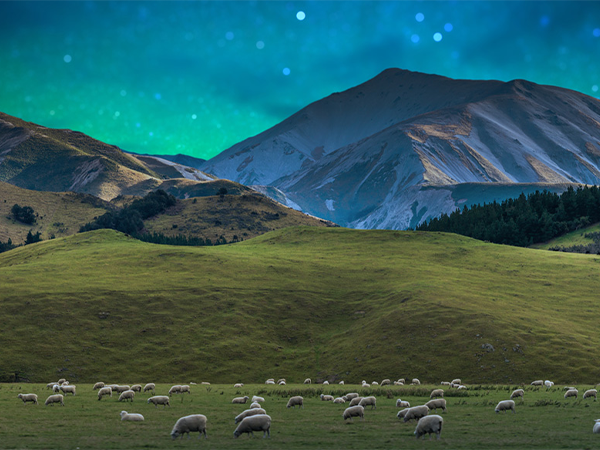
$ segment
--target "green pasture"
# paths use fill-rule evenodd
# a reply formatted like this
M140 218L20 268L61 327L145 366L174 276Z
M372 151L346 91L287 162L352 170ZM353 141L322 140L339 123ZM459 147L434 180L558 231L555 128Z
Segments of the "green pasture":
M118 402L116 396L98 401L90 383L77 385L77 395L65 397L65 406L44 406L44 401L50 393L43 384L12 383L0 385L0 406L3 418L0 422L0 444L3 449L187 449L191 448L230 449L266 448L271 449L359 449L420 448L479 449L514 448L525 449L596 448L600 437L592 434L593 421L600 416L600 404L593 399L582 400L583 391L591 386L579 385L580 399L564 400L562 385L549 389L526 386L524 401L516 400L516 413L494 413L496 403L507 398L517 386L491 385L470 386L467 392L446 388L447 413L435 412L444 418L441 440L424 442L414 438L415 421L404 423L397 418L396 398L402 398L414 406L428 402L433 385L416 387L392 386L363 389L358 386L289 385L285 386L246 385L242 388L234 388L229 385L191 385L191 394L173 395L170 407L154 407L145 400L152 394L137 394L132 403ZM250 406L231 404L232 397L259 395L265 398L263 406L272 419L270 439L262 439L262 432L233 439L234 417ZM347 406L320 401L319 393L339 395L349 392L359 392L377 397L377 410L366 409L364 421L343 422L342 413ZM177 418L190 414L204 414L207 418L207 439L198 440L198 434L173 442L169 434ZM120 422L120 410L142 414L146 419L142 423ZM292 395L302 395L306 401L304 409L286 409L287 398ZM17 393L38 393L40 405L23 404ZM159 384L156 395L165 395L171 385Z
M600 232L600 224L594 224L588 227L568 233L544 243L536 244L532 245L531 248L542 249L547 250L552 247L570 247L576 245L586 245L595 243L591 238L586 238L585 233Z

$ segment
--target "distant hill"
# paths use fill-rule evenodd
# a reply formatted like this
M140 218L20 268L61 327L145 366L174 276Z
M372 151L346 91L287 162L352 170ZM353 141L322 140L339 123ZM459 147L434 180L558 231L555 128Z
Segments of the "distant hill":
M465 183L483 183L500 186L493 192L500 201L540 183L559 193L570 184L600 184L600 100L574 91L517 80L508 82L461 80L397 69L388 69L363 84L314 102L270 129L237 144L206 162L202 167L203 171L249 185L264 185L276 188L304 211L349 227L400 229L413 226L443 212L450 213L464 202L472 202L470 197L457 197L452 193ZM470 194L489 202L494 200L471 190Z
M107 229L34 244L0 254L0 281L11 289L0 289L0 314L3 318L1 382L17 377L41 383L63 376L75 383L130 379L175 383L199 378L221 383L261 383L272 375L297 382L305 378L352 381L415 377L432 384L458 375L470 384L500 382L513 385L547 376L557 383L597 384L600 338L597 329L600 266L594 262L597 256L575 255L495 245L451 234L304 227L279 230L234 245L192 248L147 244Z

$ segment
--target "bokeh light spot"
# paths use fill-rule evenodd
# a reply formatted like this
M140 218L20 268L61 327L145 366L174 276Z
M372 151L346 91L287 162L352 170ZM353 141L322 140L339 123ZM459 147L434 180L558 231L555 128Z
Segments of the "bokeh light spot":
M594 92L598 92L599 88L598 85L593 85L592 87L592 91Z
M425 18L424 14L419 12L415 16L416 21L419 22L423 22L424 18Z
M256 44L256 48L260 50L262 50L263 49L265 45L263 41L257 41Z
M298 11L296 15L297 20L302 21L305 19L306 15L304 11Z
M550 23L550 19L548 16L544 15L540 17L540 25L543 27L547 27Z
M230 31L225 34L225 38L230 41L234 39L234 33Z
M418 43L420 39L419 35L415 34L414 33L411 37L411 41L414 43Z
M285 67L282 72L283 74L283 75L287 76L290 75L291 72L289 68L287 67Z
M121 90L120 93L121 96L125 97L127 94L126 90Z
M161 100L162 97L160 93L155 93L155 96L154 96L156 100Z
M119 111L115 111L114 115L115 117L119 117L120 116L120 112Z
M63 59L65 63L69 63L73 60L72 59L71 55L67 54L65 55L64 55Z
M453 29L453 25L450 23L446 23L444 26L444 30L447 32L451 32Z
M197 118L197 115L196 114L192 114L191 118L194 120L198 119Z
M593 31L593 35L596 37L600 37L600 28L595 28Z
M438 32L433 35L433 39L437 42L440 42L442 39L443 38L441 33Z

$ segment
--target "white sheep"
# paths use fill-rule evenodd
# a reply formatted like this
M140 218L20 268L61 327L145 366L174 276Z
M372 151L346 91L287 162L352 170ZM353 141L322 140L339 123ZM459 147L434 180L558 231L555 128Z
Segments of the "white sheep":
M419 379L415 378L413 378L411 382L411 385L420 385L421 383Z
M464 385L459 385L457 388L457 390L465 390L468 388Z
M59 379L57 383L60 385L61 384L66 382L67 380L63 378Z
M351 419L352 421L352 417L360 417L362 421L363 419L364 421L364 409L361 405L357 405L355 406L349 407L344 410L343 414L343 418L344 420Z
M361 387L364 388L369 388L370 386L370 384L369 384L365 382L366 383L362 383Z
M344 381L343 380L338 383L340 385L344 385Z
M459 385L463 384L462 383L461 379L457 378L458 379L453 379L451 382L451 384Z
M360 401L364 398L362 397L355 397L350 400L349 407L355 406L360 404Z
M129 385L117 385L111 389L114 391L120 394L121 393L131 389Z
M398 418L403 418L404 423L414 419L417 421L423 417L427 416L429 412L429 408L425 405L420 405L418 406L411 407L403 410L398 413Z
M564 394L564 398L566 399L570 397L574 397L576 398L578 397L578 393L577 389L570 389Z
M542 386L544 384L544 380L536 380L531 383L532 386Z
M253 416L253 415L266 414L265 410L261 408L256 408L258 409L249 409L244 411L237 416L235 417L234 422L236 424L240 422L246 417Z
M418 422L414 433L417 439L426 434L429 434L429 439L431 439L431 434L436 434L438 440L440 439L443 423L443 418L438 415L431 415L422 418Z
M212 383L204 381L200 383L202 384L200 385L209 385Z
M404 383L399 381L394 381L393 384L396 385L404 385Z
M303 397L301 396L294 396L289 399L287 404L287 408L298 406L303 408Z
M126 411L121 411L120 413L121 421L136 421L136 422L140 421L144 421L144 419L143 415L135 413L129 413Z
M144 386L143 391L144 393L148 391L150 391L154 392L155 390L155 383L148 383Z
M548 388L552 387L554 384L555 383L549 380L545 380L544 383L544 385Z
M241 434L246 433L253 435L253 431L263 431L263 438L268 436L270 439L270 433L271 417L265 414L263 415L257 415L246 417L240 422L238 426L234 432L234 437L238 438Z
M170 408L170 400L168 396L154 396L149 398L148 397L147 403L152 403L157 407L160 403L164 407L169 406Z
M600 419L596 419L593 428L593 433L596 434L600 434Z
M250 406L250 409L255 409L260 408L262 407L260 403L256 402L252 402Z
M324 380L322 384L325 385L329 385L329 383L326 379L325 382Z
M58 384L54 384L52 388L52 390L55 394L56 393L60 392L60 387L62 387Z
M445 413L446 411L446 400L442 398L437 398L439 399L433 399L429 401L425 404L430 410L434 410L438 408L441 408Z
M333 403L336 404L343 404L347 401L342 397L336 397L338 398L334 398Z
M65 395L68 393L72 393L70 394L74 395L76 394L76 386L72 385L61 385L60 388L61 392L62 390Z
M25 405L27 402L31 402L37 405L38 403L38 397L37 395L32 393L26 394L19 393L17 397L21 399Z
M132 390L128 390L123 392L122 392L119 397L118 400L119 401L127 400L133 402L134 396L135 396L135 392Z
M335 398L331 395L327 395L321 394L320 397L321 400L324 401L333 401L334 399Z
M370 396L368 397L364 397L358 404L364 408L367 406L371 406L371 409L376 409L376 399L374 396Z
M310 378L306 378L304 381L304 384L311 384L312 382Z
M190 385L181 385L180 388L179 393L184 393L186 392L191 395Z
M404 378L401 378L397 380L398 383L405 384L406 382Z
M408 408L410 407L410 403L408 401L404 401L400 399L397 399L396 403L396 407Z
M451 386L451 382L446 381L442 381L441 383L440 381L440 385L447 386Z
M381 381L380 385L382 386L389 385L391 384L391 380L389 379L385 379Z
M278 385L286 385L286 379L284 378L280 379L277 382Z
M103 382L96 382L93 387L93 390L97 390L104 387L105 385L105 383Z
M66 380L61 383L60 384L61 386L65 386L70 384L69 381Z
M142 386L138 384L131 386L131 390L135 392L141 392L142 390Z
M377 381L373 381L371 384L371 385L376 386L378 386L379 385Z
M232 400L232 403L235 404L245 404L249 399L248 395L243 397L237 397Z
M348 400L351 400L357 397L359 397L359 394L357 393L349 393L345 395Z
M240 388L244 386L244 384L242 383L236 383L235 385L234 383L234 388Z
M172 394L176 394L181 392L181 385L174 385L169 389L168 394L170 396L172 396Z
M62 394L54 394L56 395L51 395L46 399L45 404L46 406L51 405L53 406L54 403L60 403L63 407L64 405L64 399Z
M515 389L511 394L510 399L517 398L515 397L519 397L523 398L524 396L524 390L522 389Z
M177 420L171 432L172 439L176 439L180 434L183 439L183 436L186 432L188 435L188 440L190 437L190 432L199 432L199 439L203 433L206 440L207 436L206 429L207 419L205 415L199 414L195 414L182 417Z
M273 380L267 380L265 383L265 384L270 385L274 385L275 383L275 381Z
M112 389L110 386L106 386L104 387L99 389L98 392L98 400L101 400L102 397L106 395L112 397Z
M502 411L512 410L514 414L515 412L516 414L515 407L515 402L512 400L503 400L498 403L495 409L495 412L498 413Z
M46 389L52 389L54 385L58 384L55 382L51 382L49 383L48 383L46 387L48 388Z
M583 399L585 399L589 397L594 397L596 400L597 396L597 390L595 389L589 389L584 392Z
M262 403L260 402L265 402L265 399L262 397L254 395L252 398L252 402L257 402Z
M444 395L444 390L442 389L433 389L430 395L430 399L432 399L438 397L443 397Z

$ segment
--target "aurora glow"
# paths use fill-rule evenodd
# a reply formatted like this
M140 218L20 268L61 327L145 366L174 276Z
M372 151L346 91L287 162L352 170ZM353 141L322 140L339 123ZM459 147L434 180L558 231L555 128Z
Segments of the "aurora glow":
M366 81L388 67L396 67L459 78L508 80L518 78L561 86L597 96L600 83L600 2L498 2L327 1L183 2L2 2L0 9L0 111L50 127L75 129L127 150L143 153L183 153L207 159L237 142L271 127L311 102Z

